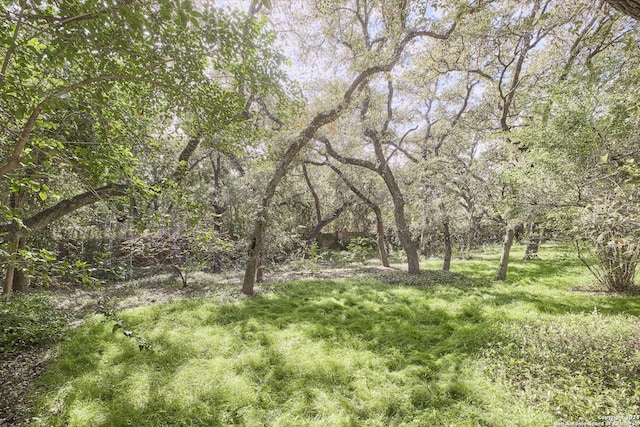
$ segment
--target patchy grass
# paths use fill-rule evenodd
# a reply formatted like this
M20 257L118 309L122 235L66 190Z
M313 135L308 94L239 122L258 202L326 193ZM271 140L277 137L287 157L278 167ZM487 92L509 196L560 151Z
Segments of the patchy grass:
M465 275L458 273L439 270L421 270L418 274L408 275L406 272L397 270L386 270L375 275L376 279L382 282L390 285L413 286L419 287L424 286L449 285L462 285L470 283L470 279Z
M638 414L638 325L640 298L603 296L570 290L590 280L577 261L560 247L546 246L540 253L542 261L519 261L521 249L516 247L507 282L493 282L498 253L488 251L480 258L453 264L455 281L444 283L428 273L418 276L429 286L416 286L415 279L393 272L394 287L380 281L376 273L369 278L324 280L318 279L272 284L273 292L249 299L199 298L146 306L119 312L130 328L151 345L152 351L139 351L135 341L112 331L113 323L96 315L74 330L41 380L35 426L230 426L406 426L546 426L558 421L597 421L598 416ZM438 261L427 261L423 267L437 270Z

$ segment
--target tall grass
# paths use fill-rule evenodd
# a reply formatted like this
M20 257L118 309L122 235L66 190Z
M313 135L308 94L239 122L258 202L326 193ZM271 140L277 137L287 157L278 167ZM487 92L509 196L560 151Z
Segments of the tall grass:
M576 259L560 248L542 248L540 261L513 261L507 283L491 282L498 255L487 251L482 258L455 264L453 269L469 278L438 284L427 273L423 287L418 283L388 285L375 279L309 280L277 284L274 292L258 297L224 303L212 299L182 300L125 311L121 315L132 329L152 346L151 351L139 351L136 343L120 333L112 333L112 324L97 315L72 332L42 380L34 426L394 426L545 426L560 421L588 421L603 415L639 413L638 384L634 382L640 366L637 330L640 298L599 296L570 291L589 277ZM425 263L424 268L438 268L435 261ZM574 381L577 372L583 379Z

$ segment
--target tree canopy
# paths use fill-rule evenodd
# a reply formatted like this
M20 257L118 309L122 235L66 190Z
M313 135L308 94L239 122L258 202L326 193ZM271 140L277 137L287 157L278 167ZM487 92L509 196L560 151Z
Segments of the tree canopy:
M245 264L244 293L252 293L262 265L315 252L324 232L370 236L384 264L389 249L401 249L410 273L418 273L420 256L444 256L444 269L477 244L504 241L504 254L496 276L505 278L512 240L528 239L532 258L540 238L596 239L594 217L606 222L633 217L637 175L637 22L616 11L634 16L633 2L526 0L433 2L353 0L301 2L293 0L247 2L246 13L220 2L164 1L144 2L3 2L0 87L2 159L3 261L6 267L5 294L26 275L34 277L33 260L61 259L63 244L42 244L45 234L55 243L71 232L80 241L110 228L123 241L144 230L180 233L195 260L197 246L206 253L201 269ZM605 206L626 206L607 220L595 214ZM606 239L633 241L632 231L623 228ZM111 246L109 258L114 266L122 262Z

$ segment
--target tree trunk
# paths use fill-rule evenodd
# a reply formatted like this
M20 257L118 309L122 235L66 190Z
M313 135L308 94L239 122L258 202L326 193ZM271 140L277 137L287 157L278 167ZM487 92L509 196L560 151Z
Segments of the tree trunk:
M376 218L377 244L380 260L383 267L389 267L388 255L384 232L384 227L381 210L377 205L374 205L374 211Z
M215 159L211 153L209 157L213 173L213 186L214 192L211 203L215 215L215 219L213 223L213 231L219 235L222 231L222 217L228 209L228 207L224 205L219 205L218 196L220 192L220 183L222 172L222 155L218 153ZM222 270L222 258L219 252L217 251L213 254L212 269L213 273L220 273Z
M256 269L256 283L260 283L264 282L264 253L261 253L258 259L258 265Z
M467 231L465 242L464 257L469 259L471 256L471 252L475 244L476 236L478 234L479 224L479 218L473 214L470 219L469 227Z
M15 273L15 264L19 245L20 237L19 233L14 233L9 235L7 239L8 244L9 254L7 261L6 272L3 287L3 299L7 301L10 297L13 290L13 286Z
M349 203L345 202L341 206L331 213L325 218L321 218L319 221L309 234L305 242L303 250L305 258L309 257L308 256L308 250L313 244L316 240L320 232L328 225L332 222L336 220L349 205Z
M411 237L405 216L405 202L400 189L388 165L389 164L385 164L384 169L381 173L381 175L386 184L391 195L394 207L394 216L397 228L398 237L407 257L408 269L408 274L416 274L420 272L419 261L419 256L415 245Z
M530 226L527 244L525 254L522 260L529 260L538 259L538 253L541 237L537 223L532 222Z
M448 271L450 270L452 255L452 242L449 222L449 218L445 216L443 223L444 245L444 258L442 270L444 271Z
M398 237L407 257L408 269L408 274L416 274L420 272L419 262L419 258L417 250L411 238L409 230L406 222L404 209L405 203L403 198L398 189L398 192L392 191L392 198L394 206L394 216L397 228Z
M17 265L14 269L13 286L13 290L17 292L25 292L29 285L29 278L25 271L19 267ZM17 249L18 251L26 249L26 238L23 234L18 240Z
M503 242L502 254L501 255L500 262L496 279L502 281L506 279L510 252L514 239L514 227L507 225L507 227Z
M252 295L254 292L254 286L256 279L256 275L259 263L259 255L262 251L264 244L264 236L265 220L263 217L259 217L254 224L254 228L249 249L249 257L245 268L245 272L242 289L242 292L247 295Z

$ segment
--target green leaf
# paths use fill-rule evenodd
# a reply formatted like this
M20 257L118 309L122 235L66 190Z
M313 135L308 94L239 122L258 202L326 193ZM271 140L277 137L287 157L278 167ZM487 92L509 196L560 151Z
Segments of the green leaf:
M48 199L48 194L44 191L40 191L38 194L39 198L43 201L46 201L47 197Z

